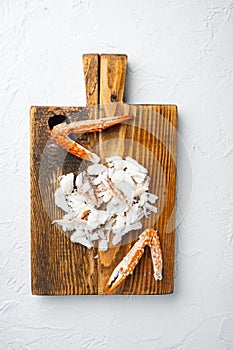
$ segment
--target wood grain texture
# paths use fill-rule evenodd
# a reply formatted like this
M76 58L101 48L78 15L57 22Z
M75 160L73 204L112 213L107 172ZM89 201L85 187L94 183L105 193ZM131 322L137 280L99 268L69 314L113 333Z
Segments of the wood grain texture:
M97 262L94 258L96 253L94 249L90 250L78 244L73 244L61 231L57 226L51 224L53 220L64 215L62 211L56 207L54 200L54 192L58 185L57 179L59 175L71 172L76 172L80 162L77 158L63 151L60 147L49 141L49 136L48 121L50 117L61 114L71 118L75 113L80 112L80 108L74 107L32 107L31 110L31 288L33 294L42 295L94 294L97 294L98 279L97 268ZM85 135L78 140L85 146L92 144L91 135ZM86 113L85 113L82 119L86 119ZM82 118L80 114L78 118Z
M123 102L124 87L126 75L127 57L126 55L110 55L106 54L100 56L100 105L107 104L104 108L104 112L107 117L115 114L117 104L109 104L112 102ZM119 245L115 247L112 246L107 252L99 252L98 267L98 293L103 294L107 282L113 270L113 264L117 259L121 260L126 254L128 250L128 245L121 246ZM127 125L120 125L112 136L115 140L114 145L114 151L116 155L123 156L124 150L124 142ZM109 138L106 132L99 135L99 146L107 142ZM106 155L106 147L99 147L99 155L103 162ZM113 147L111 145L108 151Z
M99 102L99 55L97 54L84 54L82 58L83 65L84 75L86 90L86 102L87 106L97 105Z
M127 55L116 55L104 54L100 56L100 104L108 103L113 102L122 102L123 100L124 88L126 73L127 59Z
M119 55L114 60L111 56L108 64L108 55L104 55L104 65L105 69L111 65L111 69L107 69L107 75L114 71L114 84L109 85L108 81L113 81L113 77L104 78L105 70L100 70L98 77L103 83L94 93L90 93L90 76L95 75L92 70L91 58L85 57L84 69L87 93L87 104L94 105L96 100L100 100L101 91L105 102L109 102L109 96L116 94L119 102L112 105L105 104L98 113L95 107L86 108L80 107L31 107L31 251L32 293L43 295L94 294L102 294L104 286L114 268L121 260L136 240L140 232L131 232L124 237L121 245L116 247L111 246L106 253L98 252L97 248L89 250L78 244L73 244L65 234L55 225L51 225L51 221L62 216L63 212L54 205L54 192L58 185L57 176L70 172L78 173L81 160L67 153L49 140L48 121L53 115L64 114L72 120L92 118L122 114L135 114L135 119L127 123L110 128L101 133L76 135L77 141L85 147L98 153L103 161L106 156L114 155L131 156L147 168L151 177L150 190L158 196L158 213L151 216L143 221L144 228L155 227L159 233L164 261L163 280L158 282L154 281L152 263L149 249L147 248L133 275L129 277L115 290L115 294L163 294L172 293L174 281L174 218L176 183L176 144L177 108L173 105L128 105L120 103L123 97L125 68L126 62L123 58L123 68L120 68ZM98 60L101 66L102 55ZM112 63L117 61L117 67ZM120 72L118 77L115 76L118 71Z
M150 192L154 193L159 197L158 204L158 214L153 214L147 219L143 220L143 228L153 227L157 229L159 233L164 261L163 276L163 280L156 282L153 277L153 269L149 247L146 247L144 255L138 265L135 269L133 275L129 276L114 292L114 294L165 294L172 293L174 281L174 220L176 177L176 141L177 111L176 106L170 105L152 105L148 106L124 105L118 104L115 114L121 113L137 115L132 123L117 126L112 130L100 135L98 150L102 160L107 156L116 154L124 157L129 155L147 168L151 178L150 187ZM126 235L123 239L122 244L116 247L111 246L107 252L99 252L98 267L98 293L102 294L105 285L114 267L118 264L133 245L141 231L137 231Z

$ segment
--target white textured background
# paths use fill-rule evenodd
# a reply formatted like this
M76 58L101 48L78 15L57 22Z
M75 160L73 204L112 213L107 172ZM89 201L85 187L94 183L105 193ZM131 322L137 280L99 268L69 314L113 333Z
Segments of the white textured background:
M0 0L0 146L1 209L0 214L1 237L0 250L0 350L14 349L18 350L109 349L204 350L233 349L233 193L232 189L233 151L233 0L201 0L131 1L33 0ZM177 195L179 212L186 213L176 232L176 261L175 294L167 296L138 297L38 297L30 295L29 208L29 106L34 105L86 105L81 60L81 54L89 52L128 53L129 62L126 92L127 103L173 103L179 106L179 131L188 151L192 168L192 182L189 165L185 159L183 146L178 145L178 159L179 177L182 181ZM186 198L192 186L192 195L188 208Z

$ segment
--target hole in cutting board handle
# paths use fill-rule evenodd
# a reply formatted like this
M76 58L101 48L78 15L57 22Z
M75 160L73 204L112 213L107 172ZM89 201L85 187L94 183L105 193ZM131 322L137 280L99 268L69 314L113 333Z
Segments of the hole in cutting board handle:
M55 115L53 116L48 119L48 123L50 130L52 130L54 126L55 126L64 122L66 122L68 125L70 122L70 120L64 115Z

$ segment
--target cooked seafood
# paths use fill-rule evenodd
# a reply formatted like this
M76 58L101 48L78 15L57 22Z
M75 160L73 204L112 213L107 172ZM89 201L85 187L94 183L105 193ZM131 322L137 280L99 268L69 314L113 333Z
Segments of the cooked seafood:
M70 238L73 242L82 244L89 248L93 247L93 242L98 240L100 250L107 250L110 237L113 234L112 244L116 245L127 232L142 228L142 218L158 211L155 205L158 196L148 192L150 179L145 168L136 161L129 157L125 159L118 157L111 157L106 159L106 164L93 164L75 178L73 173L68 174L60 177L60 186L55 193L55 204L66 212L63 218L53 221L62 227L63 231L72 231Z
M116 267L112 273L109 279L105 288L105 293L109 294L120 284L125 280L128 275L132 274L136 266L143 255L145 246L149 246L151 250L151 254L154 272L154 276L155 280L162 280L162 257L160 243L159 238L157 233L158 232L151 228L147 229L140 235L138 240L133 246L123 259Z
M76 177L71 173L60 177L60 186L55 193L55 204L67 213L62 218L53 222L61 226L64 232L70 232L69 236L72 242L79 243L90 249L94 246L93 242L98 241L99 250L107 251L111 236L113 245L118 244L124 235L130 231L141 229L143 217L147 217L152 213L157 213L156 200L157 196L149 192L149 184L150 180L147 170L135 160L129 157L124 158L117 156L106 158L105 164L99 164L99 157L68 137L71 132L78 133L101 131L109 127L133 118L133 116L116 116L97 120L78 121L67 124L63 122L51 128L51 135L56 143L77 157L88 160L94 163ZM145 230L124 258L116 267L110 277L106 286L106 293L110 294L133 271L143 254L146 245L150 246L155 280L162 280L162 253L158 234L153 228Z

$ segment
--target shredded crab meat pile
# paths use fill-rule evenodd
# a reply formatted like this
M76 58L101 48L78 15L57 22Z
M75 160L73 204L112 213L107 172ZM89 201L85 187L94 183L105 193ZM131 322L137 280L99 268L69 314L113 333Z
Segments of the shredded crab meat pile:
M158 197L148 192L150 179L147 174L147 170L135 160L129 157L124 158L114 156L106 159L105 165L101 164L93 164L75 178L73 173L59 177L60 186L55 193L55 204L66 212L63 218L54 222L61 226L64 232L71 231L70 239L73 242L79 243L89 248L93 247L93 242L98 240L99 249L104 251L108 249L108 244L111 236L113 245L118 244L126 233L130 231L142 228L142 218L150 216L151 212L156 213L157 209L155 203Z

